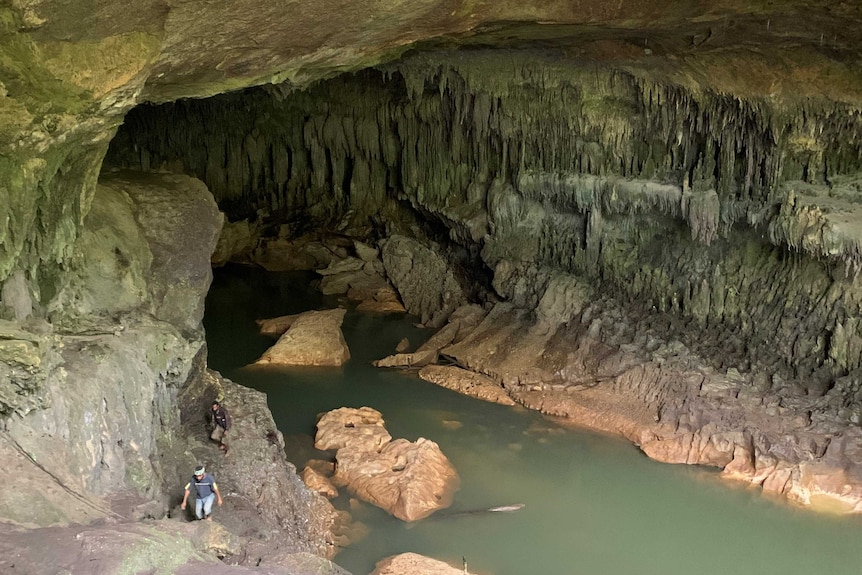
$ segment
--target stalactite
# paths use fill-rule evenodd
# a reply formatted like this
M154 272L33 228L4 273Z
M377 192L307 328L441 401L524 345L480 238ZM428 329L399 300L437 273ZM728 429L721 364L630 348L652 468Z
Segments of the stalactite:
M783 334L791 343L775 352L801 373L812 373L829 360L836 371L859 367L861 326L828 315L837 304L801 287L848 280L830 277L835 263L854 274L862 267L862 238L841 216L858 201L862 169L862 119L859 112L816 101L791 106L680 87L636 74L526 53L507 53L505 59L479 50L434 56L422 54L355 76L344 76L278 98L266 89L133 111L111 150L110 163L156 169L180 159L189 171L205 180L224 208L239 218L263 209L318 222L350 215L367 219L389 204L405 200L460 238L481 242L483 257L490 268L505 259L522 260L602 280L619 298L670 311L720 332L758 342L758 330ZM819 334L841 324L842 333L827 346L818 340ZM862 297L848 286L841 296L854 302ZM483 213L485 225L467 219ZM811 257L791 260L794 251ZM737 355L747 353L742 338Z

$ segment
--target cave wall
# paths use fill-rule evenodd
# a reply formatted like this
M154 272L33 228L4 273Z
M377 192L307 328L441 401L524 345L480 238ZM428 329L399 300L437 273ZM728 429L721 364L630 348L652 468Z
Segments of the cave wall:
M860 263L859 235L854 224L862 162L862 121L855 107L823 99L743 98L657 79L633 69L614 69L566 59L556 52L476 50L417 55L392 65L319 83L303 92L274 87L132 110L108 153L108 163L145 169L165 167L190 172L207 182L220 204L236 219L261 211L324 226L345 216L364 222L408 204L434 228L482 257L476 264L492 269L505 261L583 275L627 304L647 323L673 332L724 367L766 368L780 378L797 378L817 394L861 367L862 335L857 320L861 295L855 279ZM535 309L543 290L512 273L494 285L500 296Z
M45 316L0 321L0 416L3 420L0 450L8 464L0 472L0 481L8 487L0 501L0 518L25 526L42 526L116 517L105 497L152 503L141 512L161 514L170 497L161 458L176 440L180 420L175 398L188 379L199 377L205 345L201 323L204 298L211 279L209 261L222 221L211 195L200 181L182 175L148 175L135 173L105 175L97 186L91 207Z

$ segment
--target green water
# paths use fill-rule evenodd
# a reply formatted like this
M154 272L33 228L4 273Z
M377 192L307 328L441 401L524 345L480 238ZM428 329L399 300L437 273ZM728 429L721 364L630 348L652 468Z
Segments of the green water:
M313 455L312 438L317 414L335 408L369 406L381 411L392 436L414 440L422 436L437 442L459 472L462 484L450 509L409 525L363 503L352 515L370 529L366 537L340 552L334 560L355 575L371 573L377 560L401 552L416 552L461 566L464 558L470 573L505 575L727 575L831 575L862 575L862 518L823 516L767 499L756 490L721 481L714 470L654 463L629 444L602 436L561 429L535 412L479 402L398 372L373 368L369 362L389 354L404 336L415 346L431 333L414 327L408 317L371 315L348 311L343 328L353 358L342 368L283 369L265 373L243 369L274 342L257 334L254 319L337 306L338 299L321 297L306 287L312 275L267 273L249 269L218 270L207 301L206 324L210 366L235 381L266 392L279 429L286 435L288 458L300 467ZM443 517L446 513L517 503L526 504L519 512ZM344 494L333 503L346 510L348 500Z

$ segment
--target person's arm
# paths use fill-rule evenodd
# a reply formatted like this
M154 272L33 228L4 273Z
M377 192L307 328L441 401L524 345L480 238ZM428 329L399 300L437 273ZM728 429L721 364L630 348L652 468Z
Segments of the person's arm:
M215 493L217 497L217 502L219 506L221 506L223 502L219 489L216 483L214 481L213 484L213 490Z
M186 509L188 497L190 493L190 484L187 484L184 489L185 489L183 500L181 504L181 509L184 510Z

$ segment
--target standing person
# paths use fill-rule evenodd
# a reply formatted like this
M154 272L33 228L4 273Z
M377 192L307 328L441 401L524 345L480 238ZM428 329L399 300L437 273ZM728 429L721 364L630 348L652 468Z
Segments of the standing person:
M181 506L182 511L186 509L189 496L191 493L195 493L195 515L198 520L204 519L211 520L211 514L213 502L216 497L218 505L221 506L223 502L219 489L213 476L205 472L205 467L199 464L194 471L194 475L191 481L185 485L185 490L183 500Z
M211 435L211 439L219 443L219 447L227 457L229 449L225 439L226 434L229 430L232 424L231 418L228 412L218 401L214 401L211 408L214 427Z

